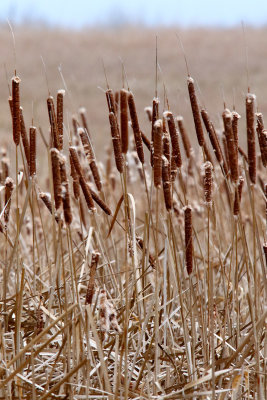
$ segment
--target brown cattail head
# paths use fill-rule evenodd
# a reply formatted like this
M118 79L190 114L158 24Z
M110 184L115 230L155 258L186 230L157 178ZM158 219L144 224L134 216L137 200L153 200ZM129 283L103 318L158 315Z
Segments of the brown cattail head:
M20 134L21 130L20 125L20 88L19 86L21 81L19 77L17 76L16 76L12 78L12 113L13 133L13 139L16 146L18 146L20 141Z
M170 171L170 167L168 159L164 156L162 158L162 173L163 189L165 204L167 211L171 210L172 208L172 199L171 186Z
M186 266L188 274L189 276L192 272L193 268L193 251L192 230L192 210L191 206L186 206L184 209L184 215L185 235L185 258Z
M72 214L70 198L69 189L66 167L66 157L61 154L59 159L60 167L61 181L62 197L64 216L65 224L70 225L72 221Z
M160 187L161 183L162 175L162 120L158 120L155 122L154 141L154 151L153 158L154 178L154 183L155 187Z
M57 115L56 120L57 118L57 124L59 143L59 150L62 150L63 148L63 109L64 111L63 103L63 99L65 94L65 90L62 89L57 92Z
M60 144L58 131L55 110L53 98L52 96L49 96L47 100L47 105L49 118L51 130L52 143L55 148L59 150L60 148Z
M263 249L265 257L265 263L267 268L267 242L263 244Z
M91 137L90 130L89 132L89 127L87 122L86 113L86 109L83 107L82 106L79 110L79 113L82 121L82 125L89 137Z
M169 167L170 167L171 155L170 136L168 132L164 132L163 135L163 153L169 163Z
M152 122L152 107L150 106L146 107L145 107L144 111L146 112L149 122Z
M193 78L189 76L187 79L188 88L190 100L192 111L195 127L197 137L199 145L203 147L204 141L204 136L201 121L200 113L197 99L195 91L194 82Z
M208 161L203 165L204 173L204 195L205 201L208 207L210 207L212 204L212 188L213 184L212 169L213 169L212 164Z
M60 155L59 151L55 148L50 149L51 159L52 168L53 182L53 187L54 193L55 207L57 211L60 207L62 200L61 176L60 169L60 165L59 161Z
M22 141L24 149L24 151L28 167L30 166L30 147L27 133L24 120L23 113L23 109L24 108L20 107L20 117L21 135Z
M206 129L209 136L212 147L217 160L221 164L223 161L222 151L220 145L216 132L212 123L206 110L204 109L201 110L201 115Z
M9 174L10 161L8 157L4 156L1 160L1 168L2 172L1 177L1 182L4 183L6 178L10 175Z
M92 301L95 290L95 276L98 263L100 255L101 254L97 252L93 252L92 254L92 258L90 268L90 276L87 289L85 304L92 304Z
M110 209L107 205L99 196L94 190L90 188L90 191L93 199L99 206L107 215L111 215L112 213Z
M237 149L238 147L238 122L241 117L236 111L233 111L232 114L232 126L233 134L236 146Z
M114 95L112 89L108 89L107 91L106 89L106 96L109 112L113 112L115 116L116 114L116 105Z
M46 207L49 211L52 216L52 206L51 197L50 193L39 192L39 197L42 201ZM57 214L55 214L55 218L56 222L60 222L58 221L60 220Z
M37 133L36 127L32 126L31 125L29 133L30 139L30 161L29 172L31 177L36 174L36 131Z
M177 167L175 161L173 153L171 156L171 163L170 167L171 173L171 182L174 182L176 178L177 172Z
M149 139L147 137L143 132L141 132L142 140L145 145L150 152L151 150L151 143Z
M80 189L79 178L75 168L71 156L70 158L70 176L72 177L73 189L73 193L76 200L78 200L80 196Z
M152 125L151 130L151 138L152 144L154 141L155 123L158 120L159 116L159 99L157 98L153 98L152 107L152 117L151 121Z
M261 154L261 158L263 166L266 167L267 167L267 132L264 128L264 126L263 117L261 113L257 113L256 115L257 119L257 123L256 127L258 138L259 145Z
M249 174L252 185L256 183L256 154L255 131L254 123L255 115L255 102L256 98L255 95L248 93L246 97L246 110L247 132L247 140L248 154Z
M239 178L237 187L235 191L235 197L234 201L233 212L234 216L236 216L239 214L240 210L241 199L242 195L242 191L244 182L244 179L241 175Z
M72 123L74 136L78 136L78 131L79 123L75 114L74 116L73 114L72 119Z
M182 161L180 149L178 137L178 133L176 129L175 124L174 118L172 112L169 111L165 111L163 116L167 119L170 136L172 145L172 152L177 168L181 168L182 164Z
M129 91L128 99L128 103L130 114L132 126L133 131L135 140L137 154L139 159L142 164L144 164L144 155L142 142L142 138L137 115L135 103L133 93Z
M113 144L114 153L116 166L119 172L122 173L123 171L124 160L123 160L121 148L121 142L116 118L114 113L110 111L109 116L109 118L111 130L111 132Z
M126 154L128 150L128 91L124 89L120 89L120 121L121 137L121 141L122 153Z
M5 206L4 215L5 227L6 229L9 221L9 217L11 204L11 198L14 187L14 182L12 178L8 177L7 177L5 181Z
M225 109L222 115L223 118L225 134L229 159L229 163L231 175L231 180L235 183L237 182L238 178L238 150L236 147L235 141L232 128L232 114L229 109Z
M185 152L188 159L190 158L190 151L192 147L190 142L189 137L185 128L184 124L184 120L182 116L178 116L177 119L178 126L182 139Z

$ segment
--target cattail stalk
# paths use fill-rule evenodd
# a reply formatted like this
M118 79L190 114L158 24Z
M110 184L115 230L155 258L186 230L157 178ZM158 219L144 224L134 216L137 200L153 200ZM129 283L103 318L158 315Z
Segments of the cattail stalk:
M59 152L55 147L50 150L52 167L53 183L55 207L57 211L60 208L62 200L61 176L60 170L59 157Z
M95 292L95 279L96 271L100 255L101 254L97 252L93 252L92 254L92 258L90 268L90 276L87 289L85 304L92 304L92 300Z
M121 137L121 141L122 153L126 154L128 150L128 91L124 89L120 89L120 121Z
M29 169L30 165L30 147L27 133L24 120L23 113L23 109L24 108L20 107L20 117L21 135L22 141L24 149L24 151L28 167Z
M237 150L238 148L238 122L241 117L236 111L233 111L232 114L232 126L233 134L236 146Z
M194 82L193 78L189 76L187 79L188 88L190 100L192 111L195 127L197 137L199 145L203 147L204 141L204 137L199 108L197 99L195 91Z
M31 125L29 133L30 139L30 161L29 172L31 177L36 174L36 131L37 133L36 127L32 126Z
M154 151L153 158L154 178L154 183L155 187L160 187L162 178L162 120L158 120L155 122L154 141Z
M145 145L150 152L151 152L151 143L147 136L142 132L141 131L142 140Z
M164 117L167 119L170 136L172 145L172 150L177 168L181 168L182 164L182 161L180 149L178 137L178 133L176 129L175 124L174 118L172 112L168 111L167 111L165 112L164 113Z
M192 147L190 142L189 137L185 128L184 124L184 120L182 116L179 116L175 119L177 119L178 127L181 135L184 148L186 156L189 160L190 156Z
M231 179L235 184L238 180L238 150L236 147L235 141L232 128L232 114L229 109L225 109L222 115L224 124L225 135L227 144L227 148L229 157L229 163L231 175Z
M21 130L20 123L20 85L21 79L17 76L16 76L12 78L12 112L13 132L13 139L16 146L18 146L20 142L20 134Z
M139 125L134 98L133 93L129 91L128 99L128 103L130 114L132 126L133 131L135 140L137 154L139 159L142 164L144 164L144 155L142 141L142 137Z
M57 122L57 126L59 142L59 150L62 150L63 148L63 99L65 94L65 90L59 90L57 93L57 116L56 118Z
M110 111L109 116L109 117L111 132L113 144L114 153L116 166L118 171L122 174L123 170L124 161L122 156L121 143L120 137L118 129L117 121L114 113Z
M90 191L93 199L99 206L107 215L111 215L112 213L110 209L107 205L99 196L94 190L90 188Z
M189 205L184 208L184 216L185 236L185 256L186 268L189 276L192 272L193 268L193 251L192 230L192 209Z
M256 99L255 95L248 93L246 97L246 110L247 132L247 142L248 154L249 174L252 185L256 183L256 153L255 132L254 121L255 113L254 109L255 105L255 99Z

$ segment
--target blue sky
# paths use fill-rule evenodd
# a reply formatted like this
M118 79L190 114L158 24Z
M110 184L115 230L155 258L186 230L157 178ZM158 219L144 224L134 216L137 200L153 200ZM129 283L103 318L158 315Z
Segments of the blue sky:
M185 27L192 25L203 26L227 26L240 25L242 20L248 25L253 25L255 26L267 24L267 0L256 0L252 1L244 0L144 0L49 0L0 0L0 17L3 21L8 17L12 22L27 20L37 21L41 20L49 24L67 27L79 28L85 25L107 24L110 25L122 24L130 22L135 23L142 23L149 26L161 24L166 25L179 25Z

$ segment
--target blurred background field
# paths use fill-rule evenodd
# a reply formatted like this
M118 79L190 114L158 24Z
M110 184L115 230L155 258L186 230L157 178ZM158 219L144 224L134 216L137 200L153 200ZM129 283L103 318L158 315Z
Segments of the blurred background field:
M135 93L139 115L144 117L140 124L145 132L149 128L143 108L151 104L155 91L155 43L158 36L158 62L160 66L158 88L162 109L164 105L163 82L165 85L170 106L175 115L182 114L193 138L195 137L186 84L186 67L177 33L181 37L189 64L190 73L195 79L199 88L199 98L201 105L206 107L218 128L224 100L231 110L234 102L239 113L243 116L241 126L244 126L245 95L248 83L246 70L248 65L250 91L257 95L258 109L265 114L267 110L267 81L266 77L267 65L267 28L245 28L245 38L241 26L234 28L188 28L184 29L161 27L157 28L139 27L122 27L90 28L78 30L51 27L19 25L14 27L16 50L16 70L22 80L21 87L22 104L28 127L33 116L35 126L40 126L48 136L49 123L46 104L49 89L52 95L56 96L56 90L64 87L59 68L62 72L67 86L65 121L66 130L70 128L72 114L76 113L81 105L86 107L90 127L98 154L106 143L110 141L110 136L105 95L101 88L107 89L102 63L105 64L109 85L114 91L122 87L122 73L121 60L123 60L131 90ZM8 24L1 25L0 32L1 64L0 83L0 127L1 143L7 143L12 130L8 101L8 84L14 73L15 64L12 37ZM48 82L47 86L42 57L44 61ZM248 57L246 62L246 45Z

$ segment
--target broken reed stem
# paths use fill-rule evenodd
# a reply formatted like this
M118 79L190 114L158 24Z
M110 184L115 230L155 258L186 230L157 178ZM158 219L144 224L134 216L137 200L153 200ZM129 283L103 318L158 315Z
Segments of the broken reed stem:
M256 153L255 132L254 122L255 116L255 110L254 112L255 104L255 100L256 98L254 94L248 93L246 97L246 111L247 133L247 142L248 154L249 174L252 185L256 183Z
M64 218L66 225L70 225L72 221L72 214L70 198L69 189L66 167L66 157L60 154L60 158L59 162L60 166L61 182L62 198L63 206Z
M194 82L193 78L190 76L188 76L187 80L189 95L192 111L195 127L197 137L199 145L202 147L204 144L204 137L199 108L197 99L195 91Z
M52 96L49 96L47 100L47 105L49 118L51 131L52 145L55 148L59 150L60 150L60 143L57 125L54 103L53 98Z
M109 116L110 126L114 152L115 161L117 169L121 174L123 172L124 160L122 156L121 143L120 136L119 134L117 121L114 113L110 111Z
M229 157L229 162L231 177L231 179L235 184L238 180L238 149L236 148L235 139L233 134L232 125L232 114L229 109L225 109L222 115L224 124L224 130L226 139L228 155Z
M71 146L70 148L69 146L70 155L72 159L73 165L76 171L79 178L79 183L81 187L84 196L89 210L93 212L95 211L94 203L92 197L92 195L90 189L85 180L81 165L79 161L77 152L75 147Z
M24 120L23 113L23 109L24 108L20 107L20 117L21 135L22 141L24 149L24 151L28 167L29 169L30 167L30 147L27 133Z
M63 148L63 104L65 92L66 91L62 89L57 92L57 118L56 116L58 134L59 144L59 148L57 149L62 150Z
M60 168L59 159L60 155L59 151L55 148L50 149L52 167L53 185L55 203L55 207L57 211L60 207L62 202L62 196L61 179Z
M122 153L126 154L128 150L128 91L124 89L120 89L120 121L121 139L121 143Z
M242 192L244 181L244 180L243 176L240 176L239 178L237 187L235 191L235 196L233 208L233 212L234 216L237 216L239 214L240 210L240 206L241 202Z
M158 120L155 122L154 141L154 150L153 159L154 179L154 184L156 188L160 187L161 186L162 174L162 120Z
M13 133L13 140L16 146L18 146L20 142L20 134L21 130L20 123L20 85L21 79L17 76L16 76L12 78L12 113Z
M137 154L139 159L142 164L144 164L144 155L142 141L142 137L139 125L139 123L137 115L135 103L134 96L132 92L129 92L128 99L128 105L130 113L131 120L135 141Z
M90 140L84 128L78 128L78 133L81 139L88 162L97 188L100 192L102 189L102 184L98 168L96 162L94 151Z
M29 133L30 139L30 159L29 172L31 177L33 177L33 175L36 175L36 137L37 131L36 127L32 126L31 125Z
M256 128L258 139L261 155L262 163L265 168L267 165L267 132L264 128L264 126L263 117L261 113L258 113L256 114L257 122Z
M90 276L87 289L86 296L85 304L92 304L92 300L95 292L95 276L98 263L100 255L101 254L97 252L93 252L92 254L92 258L90 268Z
M191 206L187 205L189 206L184 207L184 219L185 239L185 262L188 275L192 274L193 268L193 250L192 229L192 210Z
M12 178L8 177L7 177L5 181L5 205L4 214L5 228L6 230L8 225L10 212L11 204L11 198L14 187L14 182Z
M178 132L177 132L173 115L171 111L165 111L164 114L163 114L167 121L171 140L172 146L172 151L177 168L181 168L182 164L182 161L180 149L178 136Z
M189 160L190 156L192 147L190 142L189 137L185 128L184 124L184 120L182 116L178 116L176 119L178 124L179 131L181 135L184 148L186 156Z

